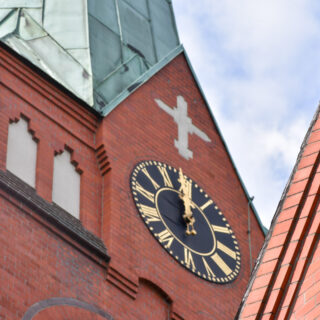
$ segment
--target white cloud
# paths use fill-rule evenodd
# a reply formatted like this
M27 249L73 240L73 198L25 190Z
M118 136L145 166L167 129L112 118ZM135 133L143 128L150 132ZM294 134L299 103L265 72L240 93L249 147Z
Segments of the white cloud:
M247 0L240 1L228 0L206 0L200 1L174 0L174 7L180 36L192 63L237 166L249 192L255 196L255 204L263 222L268 226L293 166L302 141L317 105L320 95L320 10L320 4L314 1L290 0L265 0L261 1Z

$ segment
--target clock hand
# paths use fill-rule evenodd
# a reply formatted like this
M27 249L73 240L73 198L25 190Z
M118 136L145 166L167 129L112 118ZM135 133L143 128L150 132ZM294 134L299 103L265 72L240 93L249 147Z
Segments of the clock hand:
M196 235L197 233L195 229L194 228L195 219L192 212L191 208L194 208L194 206L191 202L190 199L187 199L185 207L185 213L183 216L184 219L187 225L187 227L186 234L188 235L193 234L191 235ZM191 231L190 229L191 227Z
M195 219L193 216L191 208L195 207L193 203L192 204L191 193L191 187L190 183L186 180L184 176L181 168L179 168L179 177L178 181L180 185L179 191L181 192L179 195L180 199L183 201L184 205L185 211L183 215L183 218L187 225L186 234L188 235L193 234L191 235L196 235L197 233L195 229L194 228ZM191 231L190 229L191 226Z

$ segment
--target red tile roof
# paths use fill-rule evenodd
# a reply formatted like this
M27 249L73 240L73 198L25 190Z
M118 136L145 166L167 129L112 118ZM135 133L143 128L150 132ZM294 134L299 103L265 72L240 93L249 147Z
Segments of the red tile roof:
M320 319L320 247L319 243L320 217L320 105L317 110L304 140L293 171L280 201L265 243L258 259L245 295L238 313L238 319L248 320L255 319Z

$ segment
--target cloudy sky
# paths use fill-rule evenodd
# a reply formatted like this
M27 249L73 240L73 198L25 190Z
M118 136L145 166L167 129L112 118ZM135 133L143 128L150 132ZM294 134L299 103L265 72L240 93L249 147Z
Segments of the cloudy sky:
M233 157L237 167L250 195L255 196L254 203L263 223L268 227L274 214L281 195L294 165L300 146L320 99L320 2L315 0L243 0L239 1L229 0L173 0L177 25L181 41L186 50Z

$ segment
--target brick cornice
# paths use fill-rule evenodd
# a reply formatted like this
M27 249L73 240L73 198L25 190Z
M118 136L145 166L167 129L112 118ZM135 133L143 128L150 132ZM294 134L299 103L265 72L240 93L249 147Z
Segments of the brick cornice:
M104 267L106 267L110 259L107 253L107 250L101 239L97 237L83 227L80 221L72 216L67 212L53 203L49 203L39 196L34 189L9 172L0 170L0 195L16 205L26 213L61 237L73 246Z

